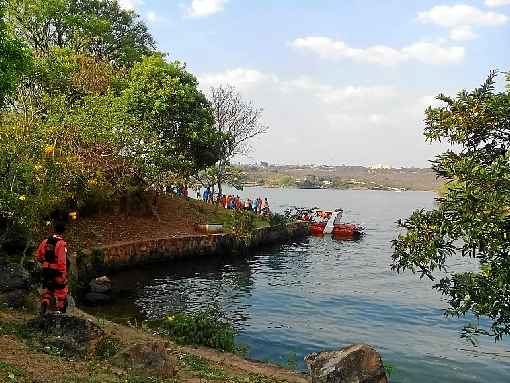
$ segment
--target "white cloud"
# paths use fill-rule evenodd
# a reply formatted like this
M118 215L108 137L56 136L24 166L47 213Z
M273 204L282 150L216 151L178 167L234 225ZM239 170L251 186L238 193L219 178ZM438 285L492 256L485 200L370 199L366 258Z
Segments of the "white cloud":
M156 12L151 10L152 11L147 12L146 17L147 21L152 24L155 24L161 21L162 19Z
M507 5L510 5L510 0L485 0L485 4L490 7L495 7Z
M458 63L463 61L465 54L465 48L458 46L447 47L433 43L427 42L418 42L402 49L403 54L409 59L413 59L424 63L435 64Z
M208 73L198 76L200 87L205 90L211 87L222 85L231 85L241 89L248 88L265 81L272 81L276 82L279 80L274 76L268 75L254 69L246 68L235 68L233 69L229 69L222 72L214 73Z
M450 29L449 36L452 41L465 41L474 39L478 36L471 28L475 26L482 27L496 27L505 24L509 18L504 14L491 11L485 11L469 5L461 4L455 5L443 5L435 6L428 10L418 14L417 20L425 24L432 24ZM495 2L500 2L503 0L491 0Z
M118 0L118 3L121 8L127 10L134 10L141 5L143 5L143 1L141 0Z
M188 10L188 14L192 17L204 17L223 11L224 7L228 0L192 0L191 5Z
M366 164L384 162L398 166L407 165L427 166L427 160L433 157L435 150L422 139L424 110L434 99L423 93L383 84L366 85L356 84L330 84L309 76L286 78L252 68L236 68L223 71L199 75L200 85L205 91L210 85L229 84L238 87L243 97L263 109L263 122L270 127L268 133L258 138L253 146L253 158L274 163L291 163Z
M295 39L290 45L295 48L312 52L325 59L349 59L357 62L361 62L391 66L412 60L432 64L457 63L462 61L464 57L464 48L457 46L443 46L442 44L426 42L418 42L402 48L398 49L382 45L377 45L366 48L352 48L342 41L320 36L312 36Z
M459 4L450 6L446 5L435 6L428 11L420 12L418 15L418 22L433 24L448 28L463 26L498 26L504 24L508 21L508 17L503 14L490 11L483 11L475 7L463 4Z
M449 33L449 38L454 41L467 41L472 40L477 38L479 36L472 30L471 26L457 26L459 27L452 28Z

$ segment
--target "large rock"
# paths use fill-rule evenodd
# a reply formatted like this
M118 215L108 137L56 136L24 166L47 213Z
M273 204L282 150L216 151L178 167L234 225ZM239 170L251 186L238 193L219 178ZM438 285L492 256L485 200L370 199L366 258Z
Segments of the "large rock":
M177 364L176 357L170 353L168 344L164 342L153 342L144 344L136 344L128 348L117 353L111 361L112 364L122 368L129 368L144 376L156 376L164 378L171 378L176 376L177 372Z
M100 327L90 320L70 315L65 315L51 312L43 316L34 319L28 322L28 328L38 335L37 337L42 345L48 348L54 348L66 355L75 356L84 356L93 352L95 344L104 335L104 331Z
M313 383L388 383L388 381L381 357L377 351L368 345L362 344L342 348L338 351L313 353L305 357L305 362L309 368Z
M94 293L107 294L111 292L111 288L112 284L110 279L108 277L104 276L102 277L96 278L89 283L90 289L92 293Z
M30 288L30 274L21 266L17 264L5 263L0 263L0 292L4 292L18 290L24 290Z

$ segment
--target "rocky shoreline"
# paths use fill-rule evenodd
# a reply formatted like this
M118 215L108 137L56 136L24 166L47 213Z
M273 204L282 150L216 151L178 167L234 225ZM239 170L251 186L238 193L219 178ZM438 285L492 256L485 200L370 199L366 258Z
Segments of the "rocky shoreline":
M149 382L198 382L211 381L241 383L271 383L288 382L337 383L341 382L376 383L388 382L381 358L374 349L366 345L353 345L336 351L313 353L305 358L310 374L304 374L269 364L247 360L241 356L200 347L180 347L169 339L140 326L126 326L94 317L73 307L68 314L50 314L43 317L37 316L38 296L37 290L38 280L36 272L31 273L19 265L4 262L0 266L0 341L5 347L0 354L0 382L4 375L10 380L13 375L17 382ZM103 299L107 305L112 283L105 276L97 278L97 274L106 274L123 268L136 267L155 262L167 262L179 257L209 256L240 252L307 236L307 226L302 222L279 227L257 229L249 242L239 240L228 234L200 235L119 244L92 250L74 257L76 284L87 282L89 299ZM48 374L36 369L39 363L45 363L49 370L69 371L65 377L57 378L54 371Z

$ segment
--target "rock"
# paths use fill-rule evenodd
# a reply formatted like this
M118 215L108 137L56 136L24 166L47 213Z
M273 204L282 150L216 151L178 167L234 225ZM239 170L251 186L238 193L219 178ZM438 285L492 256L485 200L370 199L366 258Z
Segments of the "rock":
M93 292L85 294L85 299L88 303L96 305L97 304L104 304L110 302L112 298L111 297L110 295L100 293Z
M111 359L111 363L116 366L122 368L131 368L145 376L156 376L164 378L171 378L176 376L177 372L177 362L175 356L169 352L169 344L162 342L154 342L145 344L136 344L126 349L121 351Z
M40 335L38 338L43 346L56 348L64 354L72 356L85 356L93 351L95 343L104 335L104 331L100 327L90 320L74 316L50 312L47 314L29 321L27 325L29 329Z
M27 290L30 286L30 274L21 266L17 264L3 263L0 266L0 292L4 292L18 290Z
M39 304L40 297L35 290L15 290L2 293L0 293L0 303L5 304L9 307L17 309L26 309L31 312L37 311Z
M312 379L312 383L388 383L388 381L381 357L377 351L368 345L363 344L359 344L342 348L338 351L313 353L305 357L305 363L308 365Z
M111 280L107 277L105 276L94 279L89 284L92 293L96 293L105 294L110 292L111 290Z

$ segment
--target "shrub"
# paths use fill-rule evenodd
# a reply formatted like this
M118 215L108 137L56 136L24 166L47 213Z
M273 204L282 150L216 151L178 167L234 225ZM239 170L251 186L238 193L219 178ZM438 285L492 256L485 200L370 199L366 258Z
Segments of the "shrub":
M234 340L236 332L232 324L225 320L220 310L214 307L207 308L207 310L188 315L183 313L168 315L164 320L149 322L149 326L156 329L162 335L170 338L179 344L201 345L227 352L235 352L236 348Z
M109 336L105 336L97 343L95 352L96 358L101 359L108 359L112 357L120 351L121 347L121 343L119 339L115 337Z
M288 217L284 215L278 213L274 213L270 218L270 226L273 227L278 227L285 226L290 221Z
M244 242L247 244L251 241L252 235L255 228L255 216L253 213L246 211L234 211L230 220L227 224L228 227L230 227L230 231L235 238Z

